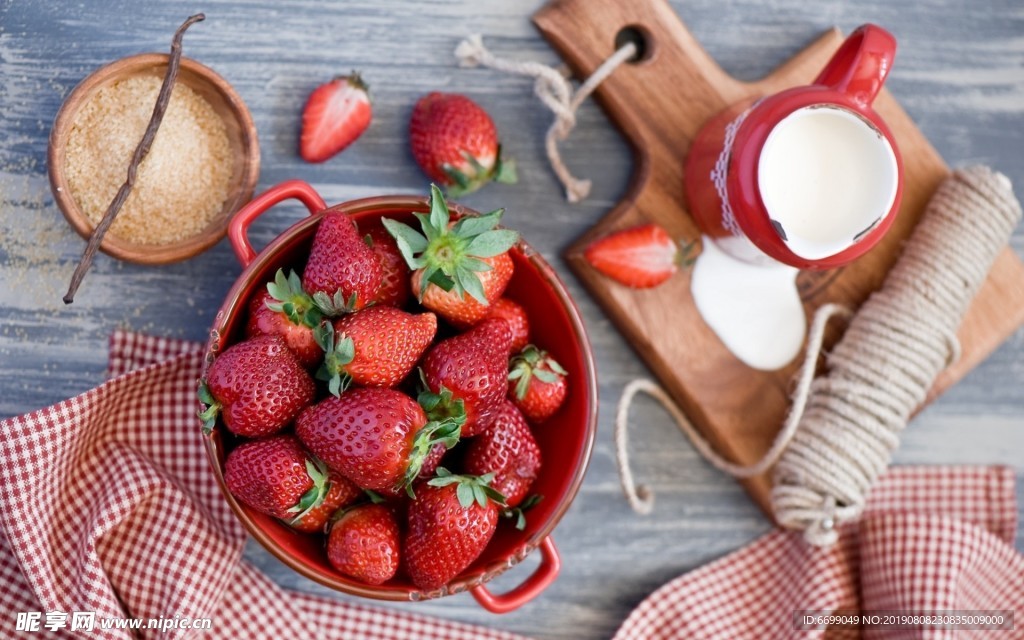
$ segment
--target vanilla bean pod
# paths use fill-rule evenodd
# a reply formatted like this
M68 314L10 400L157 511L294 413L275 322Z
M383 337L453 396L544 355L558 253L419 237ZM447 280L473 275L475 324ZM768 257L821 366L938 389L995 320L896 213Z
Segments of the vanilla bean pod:
M138 168L148 153L167 109L180 66L183 35L190 26L205 19L205 14L199 13L188 18L176 31L173 38L168 66L149 122L142 138L135 150L127 171L127 178L108 207L103 217L92 233L79 263L74 272L67 292L63 298L64 304L71 304L77 291L89 268L104 236L127 199L136 181Z

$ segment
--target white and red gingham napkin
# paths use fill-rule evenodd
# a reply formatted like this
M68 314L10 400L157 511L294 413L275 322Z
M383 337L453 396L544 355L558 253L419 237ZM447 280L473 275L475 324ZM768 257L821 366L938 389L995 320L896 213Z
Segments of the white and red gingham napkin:
M223 499L209 467L197 424L195 390L203 356L200 345L117 331L111 338L109 382L77 397L27 415L0 422L0 637L70 637L75 613L92 614L90 638L162 637L263 638L339 638L365 640L516 640L513 634L283 590L241 559L246 534ZM99 619L210 619L211 631L100 630Z
M198 635L215 638L337 638L365 640L516 640L517 635L284 590L240 558L246 535L223 499L208 465L195 417L195 388L203 351L193 343L118 332L111 337L110 381L84 394L35 413L0 422L0 637L40 637L38 632L15 633L29 613L64 614L33 620L46 637L71 636L71 614L90 611L98 619L211 619L211 629ZM646 599L621 626L615 640L655 640L683 638L950 638L964 631L848 625L806 630L797 627L799 613L876 612L1010 611L1024 618L1024 558L1012 548L1016 522L1013 473L1007 468L893 468L874 488L862 521L846 526L839 543L829 550L806 545L799 534L773 531L747 547L670 582ZM100 630L95 622L90 638L188 637L189 631ZM1017 619L1012 631L980 632L986 638L1024 638L1024 619Z
M721 638L930 638L976 637L967 630L941 627L972 626L978 619L945 615L997 615L1016 610L1013 630L973 631L983 638L1024 638L1024 557L1013 548L1017 516L1013 471L1004 467L895 467L883 476L871 492L862 520L845 526L838 543L829 549L807 545L800 533L775 530L742 549L680 577L658 589L635 609L616 634L614 640L647 640ZM805 623L801 615L844 613L848 623L855 613L861 617L857 624L840 624L819 628L813 616ZM947 616L917 626L905 616Z

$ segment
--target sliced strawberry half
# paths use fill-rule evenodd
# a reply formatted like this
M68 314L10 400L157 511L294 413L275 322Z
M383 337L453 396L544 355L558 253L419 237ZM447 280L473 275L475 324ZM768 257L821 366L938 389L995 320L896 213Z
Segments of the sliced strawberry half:
M300 149L300 156L308 162L317 163L327 160L354 142L369 126L372 116L372 110L367 86L354 71L351 75L339 77L316 88L311 94L303 110Z
M664 283L677 271L684 257L676 243L664 228L655 224L645 224L616 232L595 241L586 248L584 254L587 261L599 272L626 286L634 288L650 288Z

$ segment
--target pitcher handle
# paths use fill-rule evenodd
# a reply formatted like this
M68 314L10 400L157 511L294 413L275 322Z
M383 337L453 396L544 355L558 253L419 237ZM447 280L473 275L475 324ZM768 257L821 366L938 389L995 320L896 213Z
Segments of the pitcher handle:
M891 69L896 51L896 40L891 33L879 26L872 24L864 24L851 33L841 45L813 83L823 85L846 94L857 103L866 107L872 103L882 87Z

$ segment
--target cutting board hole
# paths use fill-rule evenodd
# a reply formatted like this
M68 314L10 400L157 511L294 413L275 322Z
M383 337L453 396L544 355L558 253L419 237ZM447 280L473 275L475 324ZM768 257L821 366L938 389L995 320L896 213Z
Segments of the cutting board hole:
M650 59L653 52L653 48L649 31L642 27L637 25L630 25L623 28L617 33L614 43L617 50L628 43L632 43L636 46L637 52L634 56L627 60L628 63L633 64L641 63Z

